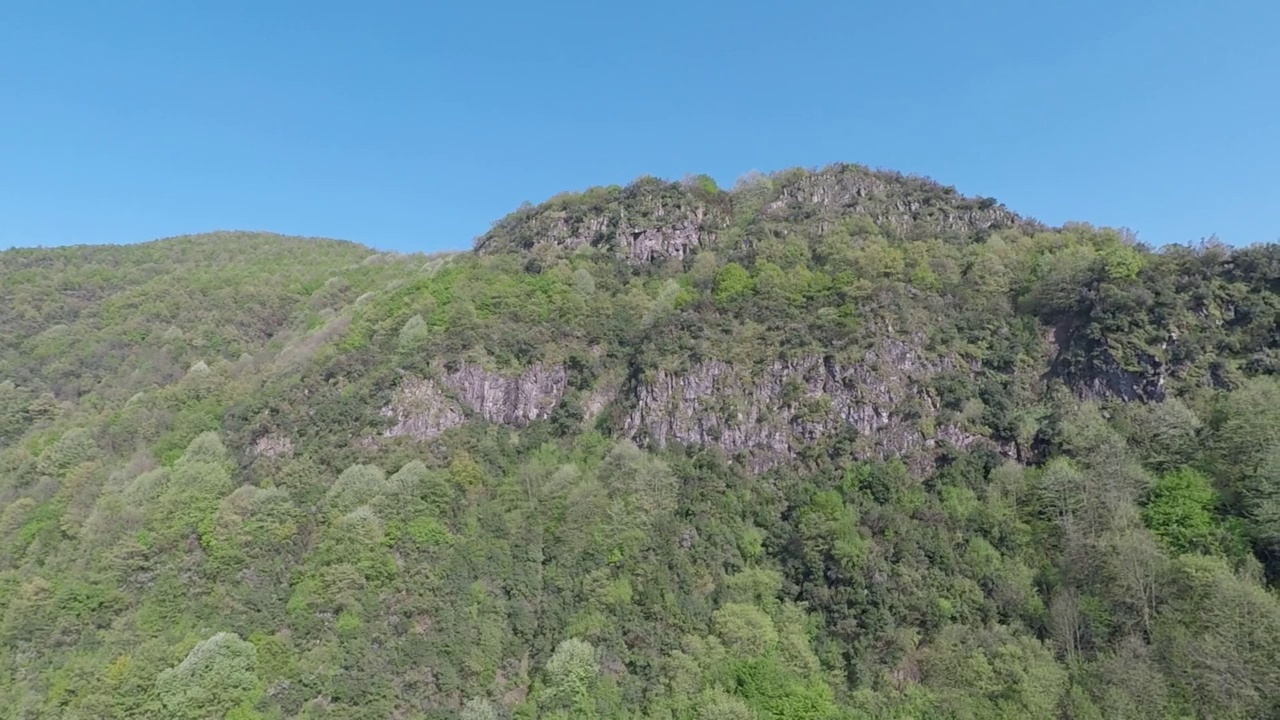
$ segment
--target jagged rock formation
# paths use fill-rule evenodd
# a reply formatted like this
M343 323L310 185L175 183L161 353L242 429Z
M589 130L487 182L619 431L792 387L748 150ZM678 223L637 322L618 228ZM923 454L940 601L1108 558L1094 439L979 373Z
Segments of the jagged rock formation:
M443 375L442 384L430 379L411 377L404 380L389 404L381 409L382 416L391 419L392 425L382 433L387 437L409 437L424 440L436 437L448 429L462 425L467 419L467 411L491 423L521 427L533 421L548 418L563 396L568 378L563 367L535 366L518 375L507 375L486 370L476 365L462 363L455 371Z
M252 446L252 451L254 455L267 458L288 457L294 453L294 444L288 436L277 432L272 432L259 437Z
M564 367L536 365L515 376L496 373L468 363L462 363L457 370L445 376L445 381L465 406L491 423L521 427L533 421L547 418L563 396L568 381Z
M1127 402L1161 402L1167 397L1166 387L1172 371L1165 361L1148 352L1135 352L1128 367L1118 359L1107 338L1083 338L1064 325L1059 325L1045 336L1053 355L1045 375L1059 379L1083 399L1115 399ZM1167 341L1158 349L1168 350Z
M510 251L538 253L576 252L590 247L609 252L636 266L673 258L685 258L704 248L713 247L734 220L754 217L783 221L819 214L831 222L862 215L885 230L904 233L919 227L934 233L973 233L1031 224L992 199L964 197L951 188L926 179L839 163L817 171L794 170L760 178L733 192L722 192L694 183L674 183L645 178L625 188L597 188L585 193L559 196L537 207L526 207L506 217L476 242L476 251L485 254Z
M857 165L834 165L817 172L790 172L778 181L776 197L765 206L764 214L771 217L786 218L807 214L815 207L828 216L864 215L880 227L903 233L917 226L936 233L970 233L1017 226L1027 222L993 199L963 197L953 188L925 179L888 172L873 172Z
M626 417L625 430L629 436L661 447L673 443L718 446L731 455L741 454L748 467L757 472L794 457L799 448L847 430L857 431L859 452L864 457L901 455L923 462L940 439L965 448L979 439L951 426L940 427L927 438L922 426L928 427L938 408L923 385L934 374L957 367L954 359L925 359L914 344L890 339L869 351L861 363L842 365L829 358L810 356L794 361L776 361L756 376L722 361L704 361L685 374L660 373L656 379L637 388L635 408Z
M930 377L960 367L954 358L927 359L920 350L921 337L906 340L888 339L869 351L861 362L846 365L820 355L773 363L758 374L719 360L703 361L685 373L660 372L654 380L632 387L622 402L631 408L623 422L622 433L642 444L660 447L676 444L715 446L740 459L749 469L759 472L795 458L801 448L850 431L856 434L856 450L863 458L903 456L919 469L925 469L942 443L966 448L982 439L951 425L935 423L939 405L926 388ZM438 380L408 377L381 413L392 422L383 435L428 440L467 422L468 415L515 428L548 417L566 392L566 373L563 367L535 366L518 375L500 374L467 363ZM617 390L601 387L588 394L584 412L594 418Z
M433 380L411 377L405 379L389 404L381 409L382 416L390 419L392 424L382 434L387 437L409 437L421 440L431 439L452 428L465 423L465 416L457 402L443 393Z
M477 252L488 253L508 250L531 251L576 251L586 248L596 248L610 252L634 264L645 264L669 258L683 258L714 243L718 230L724 227L727 217L718 203L679 184L646 178L625 188L600 188L581 195L559 197L535 208L527 208L508 216L477 242Z
M1165 400L1166 377L1164 364L1153 356L1143 353L1139 358L1143 366L1141 371L1136 372L1124 369L1111 353L1103 349L1100 354L1100 365L1083 377L1079 377L1074 373L1063 373L1064 379L1071 384L1082 398L1117 399L1127 402L1145 401L1158 402Z
M621 389L616 382L602 383L580 395L584 420L592 423L612 401L627 409L619 429L622 435L644 446L698 445L719 448L754 472L762 472L797 458L803 449L841 435L852 437L854 454L863 459L902 457L917 474L927 474L939 450L949 446L966 449L984 445L1012 457L1016 450L939 419L939 400L929 391L930 380L939 374L959 371L975 378L982 368L954 357L926 357L923 336L882 339L857 363L841 363L818 354L772 363L758 371L721 360L706 360L683 372L659 371L653 379ZM464 362L437 380L408 377L380 413L392 422L382 435L430 440L473 419L516 428L549 418L567 391L567 370L561 365L535 365L516 375L496 372ZM1105 348L1095 354L1104 364L1083 369L1073 367L1059 348L1062 330L1045 337L1050 351L1045 379L1058 378L1083 399L1115 399L1127 402L1159 402L1165 399L1168 368L1158 359L1144 354L1141 371L1126 370ZM292 451L287 439L269 435L259 440L255 454L268 457Z

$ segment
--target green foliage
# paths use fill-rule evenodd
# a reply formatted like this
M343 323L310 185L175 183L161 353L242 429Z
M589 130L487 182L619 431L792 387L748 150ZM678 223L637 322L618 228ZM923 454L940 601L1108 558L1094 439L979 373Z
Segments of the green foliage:
M1101 254L1104 265L1106 277L1113 281L1132 281L1137 280L1144 265L1144 258L1133 246L1115 244L1103 249Z
M421 314L411 317L402 328L398 337L399 350L403 352L412 350L418 347L428 338L431 329Z
M594 649L590 644L578 639L568 639L558 645L546 664L546 683L541 696L541 705L548 710L561 709L576 717L588 718L597 715L594 706L593 691L599 672Z
M1280 443L1274 445L1261 460L1257 468L1242 484L1242 497L1244 512L1244 520L1249 533L1258 544L1269 552L1280 550Z
M1262 461L1275 443L1276 434L1280 427L1280 382L1268 377L1254 379L1222 397L1210 421L1210 440L1214 473L1230 481L1238 482L1257 472Z
M925 179L839 165L748 177L726 193L705 176L568 193L499 221L472 252L430 257L377 253L353 244L229 233L126 247L4 251L0 261L0 718L660 718L667 720L806 718L1254 718L1279 714L1280 441L1279 249L1202 246L1150 250L1113 231L1079 224L1050 229Z
M704 173L686 178L685 184L707 195L713 195L721 191L714 179Z
M223 632L215 635L195 645L181 663L158 674L156 678L156 692L167 717L178 719L203 719L222 718L238 708L242 712L252 706L261 690L257 670L257 650L252 644L241 639L236 634Z
M1040 643L1032 638L1014 636L1005 628L986 631L955 625L945 629L935 643L922 654L921 663L925 686L935 690L952 716L980 718L1007 718L1052 717L1067 688L1067 672Z
M759 716L745 701L718 688L715 688L701 696L696 716L696 720L756 720Z
M837 717L837 711L831 690L819 677L801 678L789 672L774 659L758 659L738 662L734 669L734 678L738 692L744 699L747 705L757 710L761 716L769 718L795 718L799 720L821 720Z
M1218 559L1188 554L1176 562L1169 592L1169 607L1156 623L1154 634L1157 650L1173 684L1182 691L1204 717L1240 718L1265 717L1280 711L1280 700L1275 689L1280 686L1280 610L1272 594L1234 573Z
M479 698L473 698L465 703L460 714L460 720L500 720L499 712L492 703L487 700Z
M384 472L376 466L368 465L353 465L342 472L326 494L324 500L324 505L328 511L340 515L351 511L362 505L370 504L380 497L391 492L393 487L388 481Z
M714 293L716 300L722 303L730 303L747 295L753 288L753 281L749 272L743 267L736 263L729 263L721 268L716 275Z
M283 553L287 553L305 521L299 509L295 507L286 492L277 488L263 489L243 485L224 498L212 521L206 527L202 540L213 563L228 570L239 569L247 564L264 569L274 567L274 561Z
M779 637L769 616L757 607L743 604L728 604L716 611L711 618L715 633L730 651L739 657L750 658L762 656L775 647Z
M1145 405L1137 404L1123 408L1122 418L1129 426L1127 436L1129 441L1141 455L1143 463L1159 471L1165 472L1193 463L1201 454L1201 443L1198 436L1202 427L1202 422L1195 412L1179 399L1171 398L1162 403Z
M1144 520L1149 528L1176 553L1209 553L1215 550L1217 544L1213 511L1217 497L1207 477L1193 469L1182 469L1165 475L1158 480L1143 513Z

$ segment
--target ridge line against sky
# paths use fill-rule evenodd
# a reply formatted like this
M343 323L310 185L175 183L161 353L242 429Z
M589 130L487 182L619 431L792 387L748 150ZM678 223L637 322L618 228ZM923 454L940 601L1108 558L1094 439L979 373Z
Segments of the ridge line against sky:
M847 161L930 177L965 194L995 197L1015 212L1054 225L1075 220L1130 229L1151 245L1188 242L1213 234L1232 245L1280 240L1280 136L1271 126L1280 109L1279 3L1251 0L1044 4L923 0L906 9L883 4L828 2L649 3L639 8L582 3L457 5L377 1L360 6L320 0L301 13L283 3L229 2L182 8L154 0L68 1L9 8L0 33L0 202L0 246L126 243L225 228L258 228L286 234L345 238L387 251L459 250L522 202L649 175L671 179L704 172L726 187L744 172Z

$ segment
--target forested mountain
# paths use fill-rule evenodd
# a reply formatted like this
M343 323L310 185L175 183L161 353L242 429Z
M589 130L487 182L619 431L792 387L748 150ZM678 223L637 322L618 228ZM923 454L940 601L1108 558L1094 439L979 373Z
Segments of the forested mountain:
M352 243L243 233L200 235L131 246L17 250L0 253L0 718L340 718L740 720L894 718L1280 718L1280 246L1146 248L1124 232L1079 225L1052 228L924 179L840 165L749 177L727 192L705 177L589 189L523 208L496 223L469 252L431 256L378 253Z

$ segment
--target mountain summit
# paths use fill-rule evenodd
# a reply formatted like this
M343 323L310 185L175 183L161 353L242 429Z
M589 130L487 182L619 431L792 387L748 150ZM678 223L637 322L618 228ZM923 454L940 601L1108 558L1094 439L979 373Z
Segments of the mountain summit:
M747 177L726 192L705 176L567 193L503 217L465 253L383 254L350 242L221 232L136 245L0 251L0 718L652 718L656 720L920 718L1254 718L1280 715L1280 348L1280 246L1143 246L1125 232L1077 224L1055 229L929 180L845 164Z

